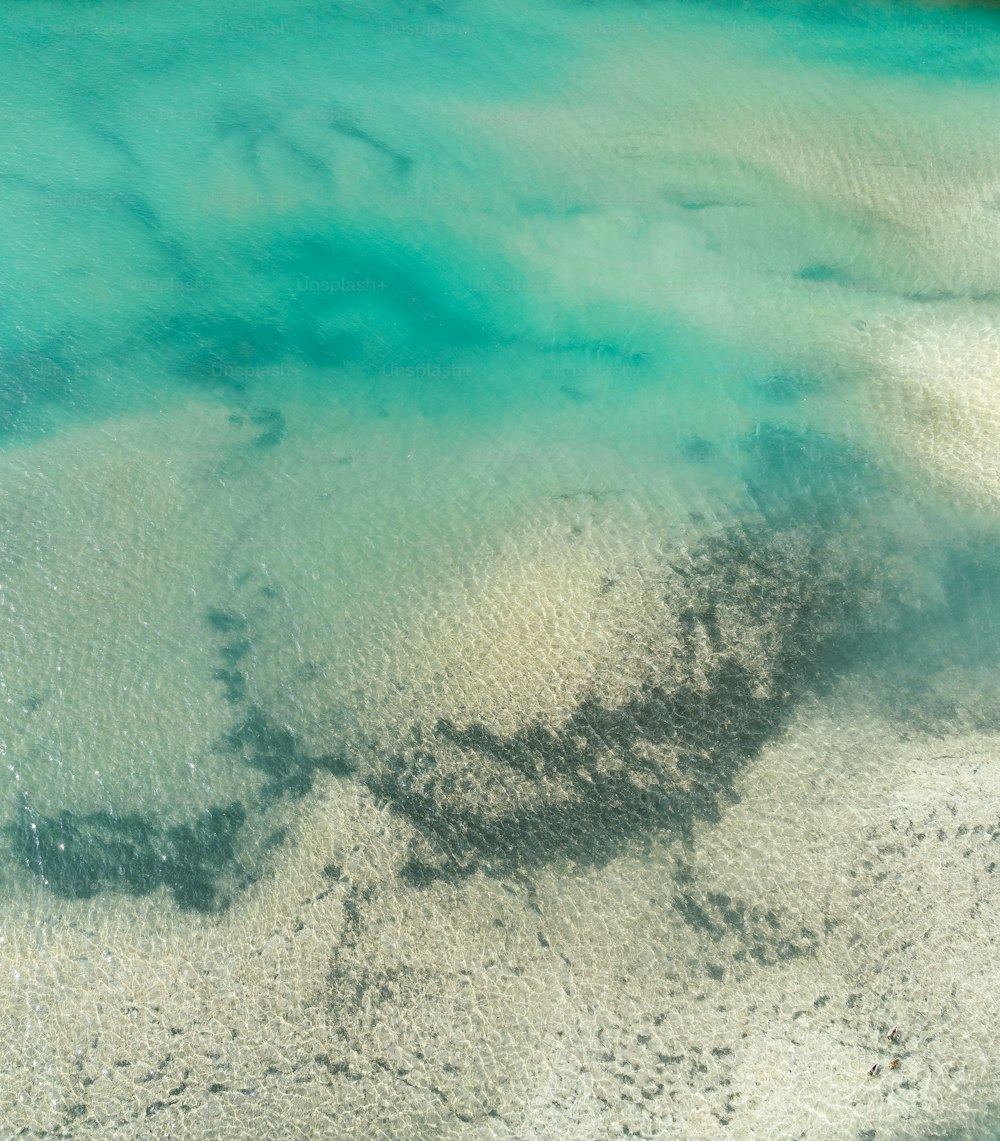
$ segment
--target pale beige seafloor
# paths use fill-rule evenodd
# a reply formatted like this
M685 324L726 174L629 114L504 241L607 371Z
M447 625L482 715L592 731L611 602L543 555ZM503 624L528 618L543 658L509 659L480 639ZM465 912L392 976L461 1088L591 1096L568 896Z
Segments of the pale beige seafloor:
M992 1058L1000 932L996 739L902 736L898 728L856 713L851 721L810 706L737 782L740 799L715 825L699 825L692 850L661 842L595 869L555 863L522 880L471 879L413 890L398 879L409 831L352 782L331 781L299 822L299 840L273 877L216 923L176 914L159 899L31 908L4 929L4 1136L53 1132L110 1137L479 1137L602 1138L610 1136L776 1138L975 1136L980 1115L1000 1101ZM898 1045L884 1040L892 1025L901 1028Z
M399 874L413 853L414 827L376 802L358 779L320 778L310 799L282 814L292 833L273 870L219 918L180 912L165 895L66 902L26 887L4 917L0 1136L190 1137L489 1138L720 1137L982 1136L981 1121L1000 1101L991 1061L998 954L998 740L956 724L946 733L878 718L859 685L800 706L794 718L741 773L717 822L696 822L691 840L643 835L604 864L575 864L560 854L522 874L471 874L415 887ZM125 714L146 702L163 714L190 707L186 689L164 706L155 696L159 662L140 620L169 616L172 675L210 709L197 735L145 740L174 763L135 800L146 812L177 810L178 790L207 804L238 790L249 774L203 761L231 714L211 680L204 608L226 600L219 550L261 552L266 534L277 534L265 571L284 599L255 635L255 683L282 716L321 740L328 705L370 682L378 699L360 705L373 721L400 716L392 701L458 717L463 703L504 733L535 717L555 724L594 686L616 702L649 668L630 623L663 607L648 587L662 554L638 540L673 508L589 495L542 499L541 527L522 529L467 573L440 519L426 549L399 542L398 515L349 495L365 459L305 447L298 459L315 483L294 512L282 488L296 480L296 450L271 471L223 409L174 413L193 454L185 460L154 418L122 422L64 513L54 492L94 449L89 435L11 459L12 550L28 539L57 577L44 578L31 560L6 566L9 630L92 617L93 639L113 647L97 664L84 644L62 661L70 722L99 702L109 725L143 725ZM411 561L447 548L455 562L439 568L440 612L401 626L412 597L385 613L373 607ZM318 667L307 686L281 687L299 658L313 662L346 599L364 612L373 642L359 647L351 628L336 633L347 681ZM365 585L328 571L353 530L391 562ZM103 738L108 771L141 779L144 737L123 731ZM83 808L99 806L108 786L85 766L92 747L69 736L60 748L77 769ZM51 645L21 638L19 675L45 678ZM165 580L136 568L131 550L160 551L177 573ZM758 617L745 649L767 671L767 621ZM178 468L158 496L139 477L162 466L166 448ZM108 688L107 673L151 679L137 690ZM323 479L334 477L335 508L320 514ZM524 515L515 497L540 497L508 483L512 517ZM117 512L99 514L109 485L121 500ZM400 656L378 673L377 660L395 645ZM97 512L81 545L83 509Z

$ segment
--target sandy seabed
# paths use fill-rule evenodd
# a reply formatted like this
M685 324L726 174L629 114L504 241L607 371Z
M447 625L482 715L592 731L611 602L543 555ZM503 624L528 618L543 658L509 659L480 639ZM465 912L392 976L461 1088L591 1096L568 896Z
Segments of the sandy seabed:
M505 882L482 874L414 889L399 877L412 832L354 783L333 778L296 823L297 840L274 873L217 922L180 915L161 898L55 905L42 894L4 924L5 995L2 1001L4 1135L240 1137L609 1137L976 1137L978 1121L1000 1102L991 1057L1000 933L996 738L910 736L877 719L838 717L809 706L736 782L737 801L716 824L699 824L692 844L663 836L600 867L557 863Z

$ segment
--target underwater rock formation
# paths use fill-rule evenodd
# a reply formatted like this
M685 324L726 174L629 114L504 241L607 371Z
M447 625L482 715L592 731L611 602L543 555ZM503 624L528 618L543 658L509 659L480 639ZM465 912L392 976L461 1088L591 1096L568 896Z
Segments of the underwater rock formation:
M830 651L864 624L861 615L876 604L880 587L843 534L832 537L806 525L776 530L757 525L734 526L679 550L663 571L660 611L655 628L648 629L647 670L624 697L609 697L593 687L562 720L529 719L513 732L501 732L471 711L464 719L440 716L414 723L397 749L379 749L361 773L369 787L417 826L424 838L406 869L413 882L481 868L498 873L563 855L587 862L609 858L625 840L660 827L686 833L695 817L716 818L737 770L781 729L795 700L828 669Z

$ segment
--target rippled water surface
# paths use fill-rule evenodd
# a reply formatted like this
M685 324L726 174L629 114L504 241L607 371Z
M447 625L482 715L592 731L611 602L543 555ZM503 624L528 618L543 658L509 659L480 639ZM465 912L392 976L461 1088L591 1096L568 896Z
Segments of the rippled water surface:
M3 970L0 1136L547 1137L990 1138L1000 1117L994 1060L1000 813L1000 19L981 9L829 4L284 2L164 4L12 2L0 16L0 951Z

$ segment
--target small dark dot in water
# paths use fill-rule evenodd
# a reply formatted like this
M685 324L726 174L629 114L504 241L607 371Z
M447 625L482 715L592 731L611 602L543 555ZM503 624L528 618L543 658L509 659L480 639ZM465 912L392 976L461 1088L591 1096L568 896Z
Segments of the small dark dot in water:
M725 973L725 969L720 965L712 963L706 963L706 973L713 979L720 982L724 977Z
M691 462L705 462L711 459L716 453L716 445L710 440L695 436L685 440L681 447L682 458Z
M208 1092L213 1094L227 1091L227 1086L221 1083L212 1083L208 1088Z
M323 867L323 875L336 881L343 879L343 872L341 867L334 863L329 863Z
M219 651L219 655L227 665L233 666L245 656L251 648L251 642L247 639L238 639L224 645Z
M275 447L282 442L286 434L286 426L285 419L282 413L276 409L262 409L251 414L251 420L254 425L264 429L253 441L253 446L264 449Z
M261 595L268 598L277 598L278 592L274 587L268 586L263 586L260 591Z
M593 398L591 395L574 386L564 384L559 386L559 391L565 396L573 402L579 404L585 404L591 402Z
M812 263L797 270L794 276L801 280L815 282L840 282L844 281L844 275L835 267L826 263Z
M544 934L540 930L536 933L539 944L543 947L547 949L550 947L550 943Z
M908 292L903 295L906 300L920 304L933 304L956 299L958 295L952 291L942 290L929 290L925 291Z
M412 858L403 865L400 871L400 878L411 887L428 887L434 884L439 876L439 871L431 865Z
M246 698L246 681L241 671L217 668L213 671L213 678L224 683L226 688L225 699L231 704L239 704Z
M806 374L792 371L774 374L756 382L754 386L761 396L770 403L786 405L799 401L819 388L818 382Z
M211 627L221 633L231 633L244 630L248 620L242 615L234 612L213 608L209 608L206 612L206 619Z
M853 1009L860 1003L862 995L855 993L853 993L848 996L846 1005L848 1009Z
M67 1111L67 1115L72 1118L78 1118L83 1116L87 1111L87 1106L82 1103L70 1107Z

